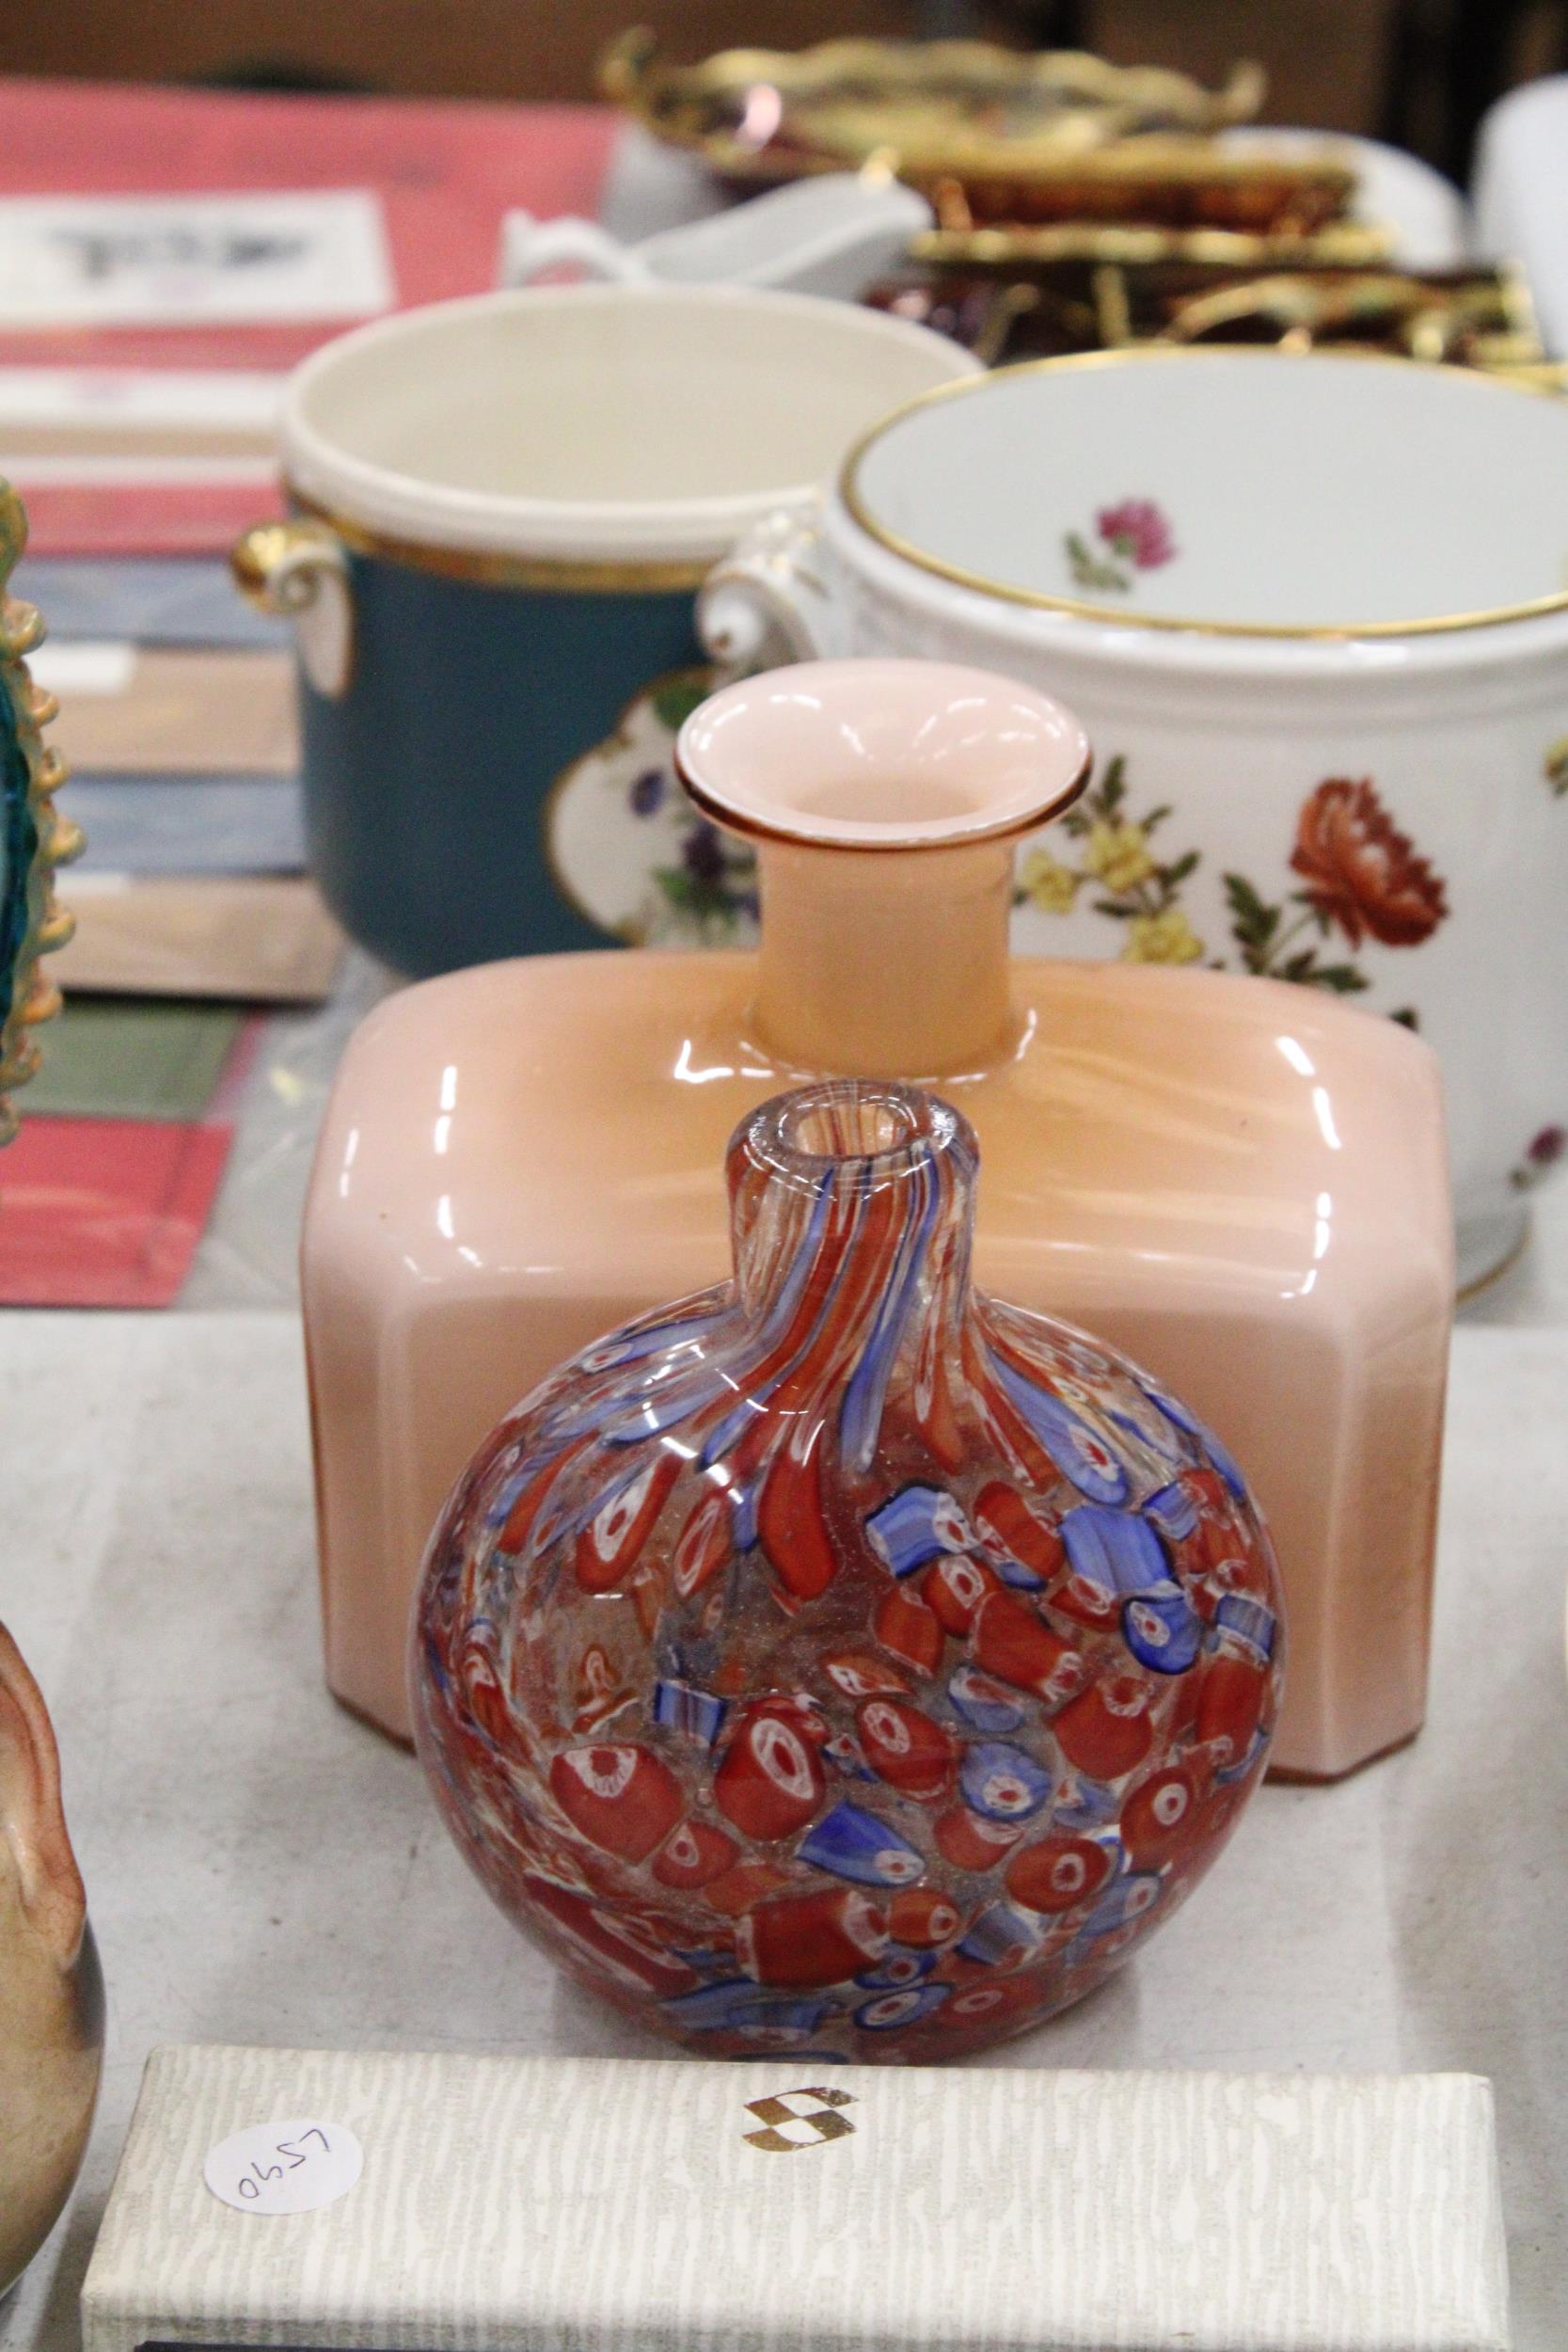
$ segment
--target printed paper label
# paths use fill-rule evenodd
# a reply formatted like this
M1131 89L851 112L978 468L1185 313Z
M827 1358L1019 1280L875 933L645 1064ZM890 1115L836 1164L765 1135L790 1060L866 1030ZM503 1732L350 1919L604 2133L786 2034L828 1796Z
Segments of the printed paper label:
M18 197L0 199L0 327L139 325L269 324L366 316L389 308L396 294L379 198L370 191L349 189L301 193L148 197Z
M245 436L270 435L275 427L284 377L255 371L27 367L0 367L0 429L27 427L191 429Z
M27 658L34 683L61 698L90 695L112 696L127 692L133 683L136 663L135 647L127 641L95 640L66 640L44 643Z
M304 2215L332 2202L356 2186L363 2168L363 2149L356 2136L344 2126L309 2119L249 2126L214 2146L205 2159L202 2175L211 2193L238 2212L273 2216Z

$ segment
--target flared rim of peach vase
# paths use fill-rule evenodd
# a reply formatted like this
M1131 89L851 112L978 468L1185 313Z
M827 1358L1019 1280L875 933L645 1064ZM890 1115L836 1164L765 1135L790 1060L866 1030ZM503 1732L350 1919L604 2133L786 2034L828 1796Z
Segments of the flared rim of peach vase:
M799 663L749 677L720 690L688 718L678 736L674 765L695 806L725 830L754 838L817 848L874 852L950 850L1004 840L1033 831L1072 803L1088 779L1091 753L1084 728L1064 705L997 675L966 666L915 660L865 659Z

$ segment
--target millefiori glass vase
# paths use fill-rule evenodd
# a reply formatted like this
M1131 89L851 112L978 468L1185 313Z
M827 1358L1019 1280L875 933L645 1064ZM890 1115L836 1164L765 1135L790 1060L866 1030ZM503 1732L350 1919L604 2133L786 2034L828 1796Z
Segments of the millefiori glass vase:
M564 1364L493 1432L452 1495L432 1541L415 1620L410 1673L417 1741L450 1828L497 1902L580 1981L698 2051L927 2060L981 2048L1079 1999L1179 1905L1213 1858L1260 1774L1281 1688L1280 1596L1271 1545L1236 1467L1214 1436L1127 1360L1069 1327L983 1296L969 1279L977 1150L968 1123L945 1103L901 1085L836 1080L772 1099L742 1121L727 1155L736 1279L627 1325Z

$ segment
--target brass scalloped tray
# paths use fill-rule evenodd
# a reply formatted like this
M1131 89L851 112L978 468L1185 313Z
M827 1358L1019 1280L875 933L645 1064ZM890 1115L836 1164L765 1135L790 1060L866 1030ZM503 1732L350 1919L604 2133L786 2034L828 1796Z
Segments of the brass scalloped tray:
M1374 223L1342 219L1303 233L1288 228L1259 231L1213 228L1168 228L1147 223L1067 222L1035 226L939 227L912 238L906 257L912 267L1025 279L1081 263L1137 268L1160 265L1241 271L1370 267L1387 262L1394 246L1393 230Z
M956 194L968 220L1144 220L1258 230L1279 223L1303 232L1345 214L1355 175L1334 146L1283 156L1230 150L1212 135L1256 115L1264 88L1259 69L1239 65L1218 91L1162 68L1121 68L1080 52L1018 53L985 42L839 40L798 52L733 49L685 68L656 61L654 36L642 29L624 33L602 56L598 76L604 94L631 110L657 138L698 153L726 180L769 183L880 161L951 210Z
M21 501L9 485L0 481L0 1144L8 1139L17 1123L7 1092L32 1075L40 1056L28 1031L58 1010L59 992L42 977L39 959L70 937L73 919L54 901L54 868L80 852L80 830L55 811L52 796L66 777L64 761L41 742L40 730L56 713L55 698L31 681L24 659L45 633L36 609L2 592L25 542L27 521Z
M1152 251L1148 238L1066 236L1034 240L1026 266L1021 240L1011 240L987 268L961 242L945 256L937 236L923 241L925 269L914 267L871 291L871 301L953 335L990 364L1152 343L1270 342L1283 347L1374 350L1415 359L1440 360L1563 388L1568 372L1547 359L1526 282L1514 267L1422 271L1299 260L1291 267L1263 252L1238 254L1235 240L1165 239L1164 252Z

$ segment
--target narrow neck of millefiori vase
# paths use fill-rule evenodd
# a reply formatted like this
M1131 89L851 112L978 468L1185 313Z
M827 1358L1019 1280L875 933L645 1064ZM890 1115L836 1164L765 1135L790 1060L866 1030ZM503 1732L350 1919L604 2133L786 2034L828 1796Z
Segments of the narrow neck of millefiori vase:
M762 926L754 1016L758 1042L789 1067L880 1077L941 1077L980 1069L1006 1055L1017 1035L1007 955L1014 844L991 841L963 847L863 850L773 841L758 844Z
M736 1273L741 1306L769 1373L768 1402L777 1409L784 1387L800 1410L811 1397L846 1384L844 1440L847 1456L870 1461L894 1378L919 1386L922 1367L956 1347L967 1303L977 1152L972 1129L950 1105L913 1089L865 1081L830 1080L771 1100L747 1118L731 1141L727 1166Z

